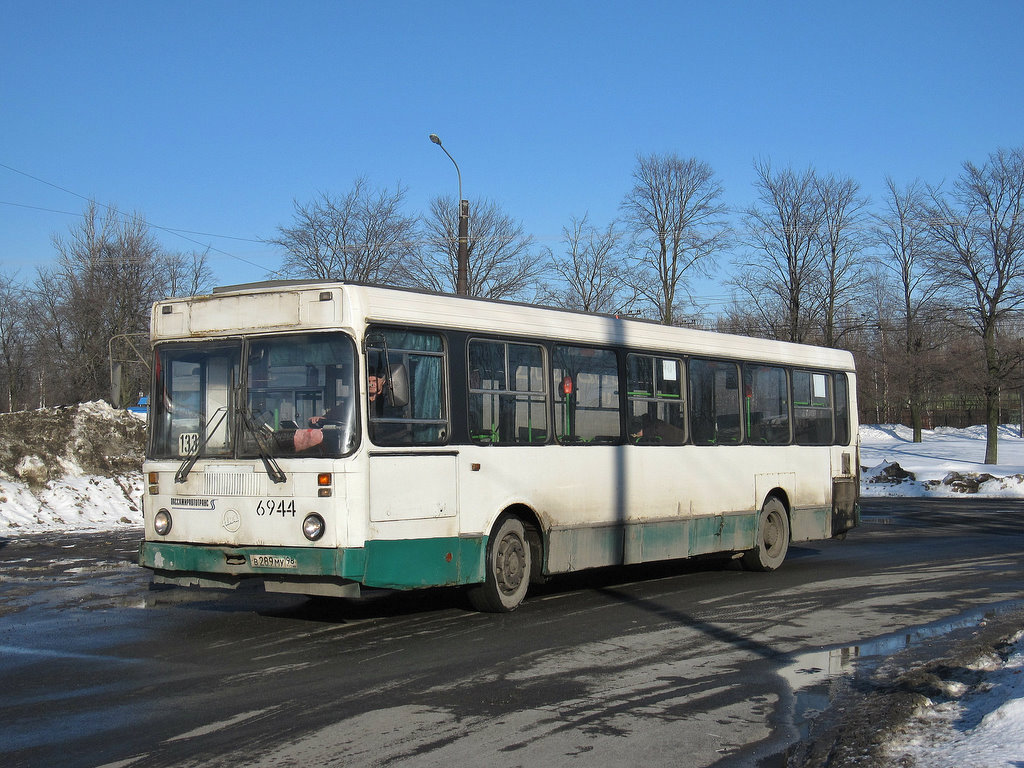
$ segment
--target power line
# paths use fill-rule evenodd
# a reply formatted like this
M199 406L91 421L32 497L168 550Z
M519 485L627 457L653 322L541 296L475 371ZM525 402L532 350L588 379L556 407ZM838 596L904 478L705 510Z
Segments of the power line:
M188 235L209 237L264 244L266 240L209 233L159 225L146 221L147 226L179 237L209 251L215 252L245 264L265 270L265 266L194 239ZM61 191L101 207L110 213L124 220L129 220L129 215L113 207L97 201L72 190L0 162L1 167L37 182ZM5 201L0 201L0 204L47 212L77 216L76 213Z

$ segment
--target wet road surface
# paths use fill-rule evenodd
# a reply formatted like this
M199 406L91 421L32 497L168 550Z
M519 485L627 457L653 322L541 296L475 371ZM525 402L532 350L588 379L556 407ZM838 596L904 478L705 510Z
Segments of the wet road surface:
M559 578L536 590L513 615L472 613L458 590L381 593L359 601L331 601L262 593L150 589L148 573L133 564L139 533L36 536L0 541L0 764L7 766L457 766L501 763L506 766L781 765L781 753L804 733L809 719L828 704L829 680L869 654L887 653L930 634L1024 603L1024 503L960 500L949 502L866 500L863 525L845 540L794 545L782 570L769 574L748 573L720 563L690 562L601 570Z

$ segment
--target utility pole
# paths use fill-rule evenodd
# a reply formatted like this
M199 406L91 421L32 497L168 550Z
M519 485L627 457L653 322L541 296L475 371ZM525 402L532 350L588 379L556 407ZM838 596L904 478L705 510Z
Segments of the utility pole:
M441 139L435 134L429 134L429 140L439 146L454 164L457 172L459 191L459 211L457 257L457 270L456 291L458 295L469 295L468 280L468 236L469 202L462 197L462 189L461 172L456 161L443 145Z

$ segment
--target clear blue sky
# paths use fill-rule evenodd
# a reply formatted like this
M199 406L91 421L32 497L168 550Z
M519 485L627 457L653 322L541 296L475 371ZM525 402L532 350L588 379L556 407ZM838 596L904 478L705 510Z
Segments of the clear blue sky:
M753 159L852 176L877 198L886 173L902 183L918 177L934 184L955 177L963 160L982 161L995 148L1024 145L1024 2L1017 0L946 2L533 2L61 2L0 0L0 163L97 201L140 212L153 224L237 238L266 238L291 220L293 200L308 201L320 190L343 194L360 174L379 186L407 185L410 212L423 211L434 194L456 194L456 170L427 134L437 132L461 166L465 196L493 198L544 245L557 249L562 226L587 212L599 226L616 215L638 153L675 153L707 161L721 177L729 205L739 209L752 201ZM78 223L84 200L0 166L0 272L27 278L55 257L50 237ZM262 279L280 263L274 248L255 242L194 234L190 241L161 231L159 241L169 249L186 251L212 245L211 262L220 284Z

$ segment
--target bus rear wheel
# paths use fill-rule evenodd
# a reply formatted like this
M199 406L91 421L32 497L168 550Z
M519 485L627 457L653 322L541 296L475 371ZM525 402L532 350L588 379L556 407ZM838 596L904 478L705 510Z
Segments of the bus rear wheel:
M533 565L530 547L522 521L515 517L507 517L500 521L488 541L485 566L486 574L483 583L470 588L468 595L472 606L479 611L498 613L514 611L524 599L530 583Z
M781 566L787 554L790 538L790 528L785 506L778 498L773 496L766 500L759 516L755 547L742 555L742 565L747 570L764 572L774 570Z

